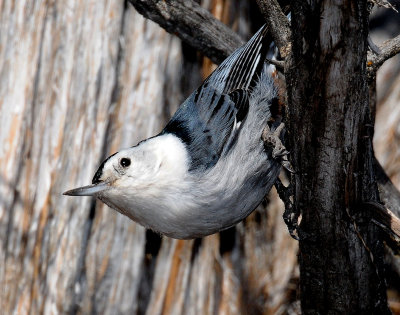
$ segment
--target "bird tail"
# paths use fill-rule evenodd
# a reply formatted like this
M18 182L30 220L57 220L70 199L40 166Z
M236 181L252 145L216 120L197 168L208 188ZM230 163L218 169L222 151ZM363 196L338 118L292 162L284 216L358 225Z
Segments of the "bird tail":
M268 35L268 28L266 23L246 44L239 48L230 56L219 65L219 67L204 81L209 83L222 93L229 93L235 90L240 89L247 90L255 85L262 71L266 57L273 54L275 45L271 46L270 38Z

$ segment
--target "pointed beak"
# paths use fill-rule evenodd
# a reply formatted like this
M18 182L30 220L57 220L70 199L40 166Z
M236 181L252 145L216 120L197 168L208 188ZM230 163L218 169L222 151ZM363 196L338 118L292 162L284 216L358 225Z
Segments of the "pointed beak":
M106 190L110 188L109 183L107 182L100 182L100 183L81 187L64 192L63 195L74 196L93 196Z

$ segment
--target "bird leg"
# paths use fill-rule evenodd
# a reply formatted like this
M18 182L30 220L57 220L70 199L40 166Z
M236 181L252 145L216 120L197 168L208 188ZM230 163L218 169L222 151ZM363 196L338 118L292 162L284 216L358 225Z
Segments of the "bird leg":
M262 133L262 139L266 145L273 147L272 153L272 157L275 159L280 160L281 165L287 170L291 173L294 173L294 171L289 160L287 156L290 153L286 149L281 140L281 136L284 132L284 127L285 127L284 123L280 123L280 124L273 132L267 124Z

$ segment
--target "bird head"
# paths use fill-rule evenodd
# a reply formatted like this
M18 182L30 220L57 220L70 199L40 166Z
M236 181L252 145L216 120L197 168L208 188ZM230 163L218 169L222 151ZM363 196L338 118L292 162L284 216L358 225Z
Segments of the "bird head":
M164 189L184 176L187 170L187 156L182 144L174 136L168 135L152 138L145 141L134 147L122 150L112 155L102 162L95 174L92 180L92 184L74 189L64 192L64 195L77 196L94 196L99 198L103 201L110 199L117 199L121 196L128 196L145 197L151 195L157 198L157 192Z
M65 192L64 195L77 196L85 196L106 197L111 194L115 194L119 191L126 194L127 190L133 193L138 190L142 189L154 182L154 178L158 170L160 164L155 153L155 152L144 150L140 146L122 150L116 153L104 160L96 172L92 180L92 184L74 189Z

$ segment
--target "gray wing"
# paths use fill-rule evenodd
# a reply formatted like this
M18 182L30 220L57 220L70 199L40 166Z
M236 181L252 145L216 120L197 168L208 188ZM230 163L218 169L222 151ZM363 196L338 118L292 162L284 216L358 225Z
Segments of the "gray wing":
M228 153L239 133L241 124L246 119L249 108L249 97L251 93L251 89L257 81L262 70L266 55L269 49L269 44L265 39L267 31L265 24L246 44L238 49L221 64L205 81L180 107L165 128L162 133L173 133L184 142L191 158L191 170L206 169L215 165L221 156Z
M181 139L185 144L190 156L191 160L190 170L207 169L215 165L222 154L227 152L227 149L235 138L235 130L239 130L237 127L239 122L246 118L248 110L248 99L247 92L243 90L237 90L229 94L222 94L214 89L207 86L202 86L184 102L164 129L162 133L172 133Z

